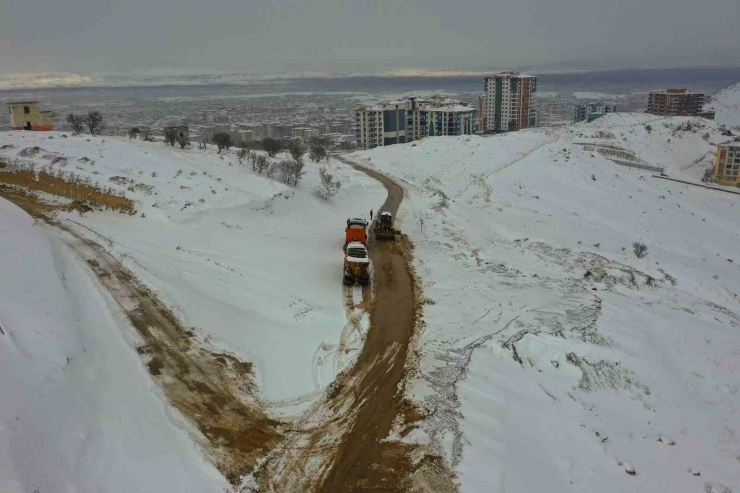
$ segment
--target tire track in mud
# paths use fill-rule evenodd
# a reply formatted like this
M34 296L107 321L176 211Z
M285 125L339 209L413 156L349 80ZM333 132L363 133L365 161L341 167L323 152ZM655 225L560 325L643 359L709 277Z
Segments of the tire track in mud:
M370 256L374 266L373 299L366 308L370 315L370 327L355 365L338 376L328 390L324 400L296 419L285 442L266 462L259 477L262 491L289 492L354 492L389 491L394 492L421 491L456 492L452 474L442 458L424 446L404 444L399 439L414 429L423 418L409 401L403 398L408 359L420 311L419 295L411 265L411 244L405 236L398 242L375 242L370 234ZM381 210L396 214L403 197L403 189L386 176L341 158L343 162L381 182L389 192Z
M60 239L81 259L85 261L113 305L123 326L130 325L137 335L136 350L146 365L153 380L163 392L169 402L193 425L187 429L209 459L232 485L239 486L242 477L253 472L261 459L281 441L281 423L270 418L261 410L264 404L257 399L251 363L241 361L231 354L213 349L198 341L193 330L183 327L172 311L168 308L126 268L100 244L83 236L72 228L48 217L55 207L41 202L33 196L20 192L1 189L0 195L16 204L36 219L38 223Z

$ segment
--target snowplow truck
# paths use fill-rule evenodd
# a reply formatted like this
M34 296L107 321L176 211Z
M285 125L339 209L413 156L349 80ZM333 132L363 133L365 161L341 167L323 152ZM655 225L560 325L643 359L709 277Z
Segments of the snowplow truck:
M393 218L391 212L383 212L376 218L375 225L375 239L384 239L395 240L398 231L393 228Z
M349 242L346 247L346 251L344 263L344 283L347 285L367 285L370 281L370 262L367 249L361 242Z
M345 238L344 249L346 250L350 242L358 242L363 245L367 245L367 226L368 224L366 220L361 218L355 218L351 219L347 219L347 226L345 232Z

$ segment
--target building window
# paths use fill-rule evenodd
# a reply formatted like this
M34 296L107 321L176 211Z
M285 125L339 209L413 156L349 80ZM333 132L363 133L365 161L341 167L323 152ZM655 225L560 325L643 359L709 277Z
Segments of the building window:
M24 106L24 114L29 114L30 112L30 108L28 106Z

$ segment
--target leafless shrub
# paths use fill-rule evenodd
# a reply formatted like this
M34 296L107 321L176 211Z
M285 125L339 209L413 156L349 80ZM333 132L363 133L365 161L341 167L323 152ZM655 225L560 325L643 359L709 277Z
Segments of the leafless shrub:
M273 162L267 166L266 171L266 175L271 178L274 177L275 173L279 170L281 164Z
M640 259L644 258L647 254L648 247L643 243L638 242L634 242L633 245L633 251L636 257Z
M247 149L241 148L236 153L239 163L241 164L246 158L248 151Z
M255 164L254 164L256 171L261 175L262 171L268 169L269 165L269 162L266 156L262 155L257 155L255 159Z
M183 149L188 145L190 144L190 140L188 135L184 133L180 134L182 135L178 135L177 142L181 148L182 149Z
M141 134L141 130L136 127L132 127L134 128L129 129L128 134L129 139L133 139L137 138Z
M338 192L341 188L341 182L334 180L333 175L329 171L327 167L323 166L319 169L319 173L321 184L318 188L318 192L321 197L327 200Z
M169 128L164 130L164 142L174 147L178 140L178 133L175 129Z

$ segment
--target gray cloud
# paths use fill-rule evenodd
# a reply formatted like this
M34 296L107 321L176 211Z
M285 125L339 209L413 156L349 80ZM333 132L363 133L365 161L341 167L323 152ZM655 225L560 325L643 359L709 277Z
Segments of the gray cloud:
M608 68L644 66L740 65L740 31L735 24L740 13L737 0L519 0L508 2L483 0L67 0L5 0L0 7L0 72L135 72L151 70L252 72L257 71L374 71L384 69L410 68L472 70L510 66L553 66Z

